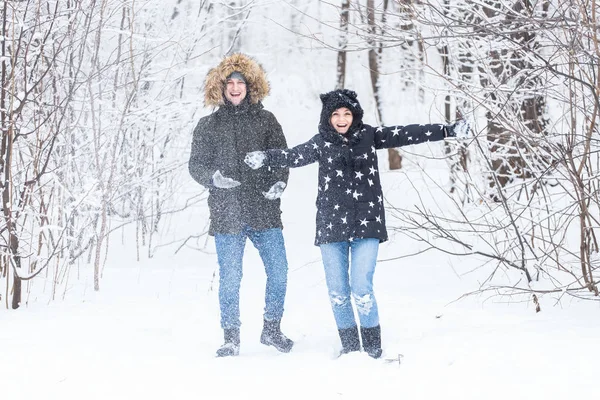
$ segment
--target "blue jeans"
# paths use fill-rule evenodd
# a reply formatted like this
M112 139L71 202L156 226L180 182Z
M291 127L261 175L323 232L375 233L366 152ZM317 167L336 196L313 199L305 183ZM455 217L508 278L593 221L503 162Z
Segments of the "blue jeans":
M255 230L246 226L240 234L215 234L215 241L219 267L219 299L221 314L221 327L224 329L239 328L241 324L240 320L239 293L242 276L242 262L246 238L250 239L259 253L265 268L267 279L266 286L264 318L269 321L282 319L285 298L287 287L287 275L288 267L283 236L280 228L261 230Z
M374 238L368 238L349 241L324 244L320 246L330 300L333 312L338 329L345 329L357 326L351 301L352 297L357 308L360 325L365 328L370 328L379 325L378 309L373 290L373 278L379 245L379 240Z

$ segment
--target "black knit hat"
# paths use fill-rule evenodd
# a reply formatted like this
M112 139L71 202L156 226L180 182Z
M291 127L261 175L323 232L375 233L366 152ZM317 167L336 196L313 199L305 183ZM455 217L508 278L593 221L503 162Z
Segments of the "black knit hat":
M358 101L356 92L346 89L339 89L320 95L320 97L323 105L320 120L321 127L323 128L331 126L330 122L331 116L335 110L344 107L349 109L353 115L353 122L347 133L352 133L362 126L363 109L361 107Z

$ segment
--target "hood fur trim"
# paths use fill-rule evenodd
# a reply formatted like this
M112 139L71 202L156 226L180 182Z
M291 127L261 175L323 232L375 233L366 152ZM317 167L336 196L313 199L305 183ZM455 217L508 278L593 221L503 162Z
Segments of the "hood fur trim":
M247 97L251 104L255 104L263 100L270 93L270 86L263 68L256 60L244 54L236 53L223 59L217 67L211 69L208 73L205 80L205 95L204 102L205 106L221 106L225 104L225 100L223 92L226 83L226 79L232 72L237 71L243 74L246 79L247 85Z

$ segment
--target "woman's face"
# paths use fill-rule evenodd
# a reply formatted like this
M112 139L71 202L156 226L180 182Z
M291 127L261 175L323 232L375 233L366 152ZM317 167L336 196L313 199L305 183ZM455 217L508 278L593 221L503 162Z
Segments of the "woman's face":
M335 110L332 114L330 120L331 124L337 132L341 134L345 134L351 126L353 119L353 113L347 108L343 107Z

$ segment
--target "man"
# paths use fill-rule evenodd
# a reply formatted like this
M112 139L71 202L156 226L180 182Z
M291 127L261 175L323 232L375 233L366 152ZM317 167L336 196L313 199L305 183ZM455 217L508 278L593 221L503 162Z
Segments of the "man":
M289 352L294 343L281 332L280 326L287 286L287 272L288 268L283 236L279 198L286 186L289 173L289 169L279 169L255 171L247 167L243 160L247 152L275 148L288 148L280 125L272 113L263 109L261 102L269 93L269 84L264 70L254 59L242 54L234 54L225 58L217 67L210 70L205 81L205 106L219 107L213 113L201 119L194 131L189 168L191 176L200 184L209 189L208 204L211 218L209 234L214 235L219 267L219 301L225 342L217 351L217 357L238 356L240 346L240 327L239 292L242 275L242 261L246 238L250 239L259 252L267 274L263 331L260 338L261 343L274 346L280 352Z

